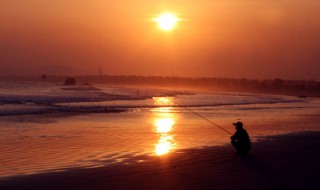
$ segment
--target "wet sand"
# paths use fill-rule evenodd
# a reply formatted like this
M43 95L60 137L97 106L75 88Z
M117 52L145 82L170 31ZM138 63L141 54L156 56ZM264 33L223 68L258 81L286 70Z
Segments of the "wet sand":
M249 155L243 156L236 154L231 146L223 146L207 147L200 149L194 149L178 150L167 155L159 157L155 156L140 156L129 158L126 164L121 163L99 168L84 169L76 168L65 171L16 177L4 178L0 179L0 189L8 189L12 190L19 189L55 190L74 189L80 190L85 189L260 189L315 189L319 187L320 183L320 132L302 132L285 135L264 137L257 142L253 143L253 148ZM143 162L138 162L141 160L146 160Z

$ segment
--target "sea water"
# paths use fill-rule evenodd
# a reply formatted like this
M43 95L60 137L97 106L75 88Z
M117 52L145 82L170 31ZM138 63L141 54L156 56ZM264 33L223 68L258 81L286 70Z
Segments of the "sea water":
M143 155L152 156L161 156L191 148L199 148L209 146L222 146L229 143L230 134L234 133L233 122L242 121L249 133L253 141L259 140L259 137L278 134L284 134L294 132L319 130L317 125L307 121L310 114L319 114L320 100L311 98L300 98L288 96L240 93L179 91L170 89L119 87L113 87L101 85L86 85L66 86L58 84L46 83L16 82L0 82L0 177L31 174L36 173L58 171L70 168L81 167L98 167L115 163L129 164L129 159ZM143 162L143 158L136 161Z

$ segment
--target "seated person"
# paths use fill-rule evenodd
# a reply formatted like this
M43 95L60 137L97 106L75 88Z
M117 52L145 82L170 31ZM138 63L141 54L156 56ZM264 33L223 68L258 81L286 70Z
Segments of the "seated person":
M246 154L251 148L251 144L249 136L247 132L243 127L243 126L242 122L236 122L238 123L233 123L234 127L235 125L236 130L235 134L232 136L231 137L231 143L236 149L238 153L242 154Z

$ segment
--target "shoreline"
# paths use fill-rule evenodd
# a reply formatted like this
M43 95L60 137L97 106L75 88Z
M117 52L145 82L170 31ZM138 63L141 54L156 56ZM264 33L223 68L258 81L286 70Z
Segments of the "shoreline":
M253 143L253 148L249 155L245 156L241 156L237 155L231 146L221 146L207 147L200 149L194 149L178 150L162 157L152 156L140 156L129 158L129 164L117 164L89 169L72 169L61 172L47 173L13 177L0 178L0 189L74 189L190 189L312 189L320 185L320 165L318 161L320 158L320 131L313 131L311 132L302 132L283 135L261 137L258 141ZM139 162L139 160L147 160L144 162Z
M91 76L73 76L78 82L75 86L94 87L97 85L101 85L113 87L144 88L173 89L186 92L191 91L231 92L233 92L274 95L282 95L303 98L319 98L320 94L319 81L309 80L301 80L279 79L280 78L272 79L257 79L235 78L196 77L160 76L139 76L111 75L97 76L93 75ZM54 84L63 86L65 78L70 76L49 76L44 80L37 76L8 76L6 77L0 77L0 82L16 82L41 83Z

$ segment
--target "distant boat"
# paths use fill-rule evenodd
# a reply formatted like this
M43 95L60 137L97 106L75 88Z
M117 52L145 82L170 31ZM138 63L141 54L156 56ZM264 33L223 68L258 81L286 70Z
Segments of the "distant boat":
M64 85L75 85L76 84L76 80L72 77L69 77L65 79Z

